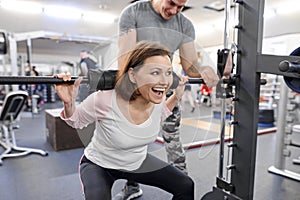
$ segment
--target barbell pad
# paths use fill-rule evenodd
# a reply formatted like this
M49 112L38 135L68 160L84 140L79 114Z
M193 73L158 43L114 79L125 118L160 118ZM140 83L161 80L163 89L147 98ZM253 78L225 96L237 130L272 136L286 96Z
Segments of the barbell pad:
M100 79L98 83L97 88L99 90L109 90L114 88L116 83L116 79L118 71L119 70L110 70L106 71L103 71Z
M171 87L170 85L170 89L174 89L178 87L180 79L178 75L174 72L172 72L173 77L173 81Z
M99 73L100 77L101 77L98 82L97 89L98 90L109 90L114 88L115 86L116 77L118 72L118 70L113 70L103 71L97 70L99 71L91 71L91 73ZM173 82L170 88L173 89L177 88L177 87L179 83L180 79L175 72L171 72L173 73Z

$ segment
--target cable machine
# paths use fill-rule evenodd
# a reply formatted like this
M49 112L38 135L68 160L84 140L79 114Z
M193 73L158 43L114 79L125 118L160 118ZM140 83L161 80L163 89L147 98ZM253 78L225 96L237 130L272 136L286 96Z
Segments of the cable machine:
M217 178L216 184L211 191L204 195L201 199L208 200L235 200L240 199L249 200L253 199L257 138L260 88L261 82L261 73L267 73L271 74L282 75L286 77L299 78L299 74L293 73L283 72L279 70L279 63L284 60L290 63L296 62L299 57L293 56L279 56L262 54L263 18L265 0L236 0L234 1L238 6L238 12L239 24L235 27L237 30L237 57L235 78L233 84L235 87L234 118L233 131L234 129L232 144L227 147L231 148L231 165L224 167L230 171L230 181L226 180L219 174ZM220 163L219 167L223 167Z

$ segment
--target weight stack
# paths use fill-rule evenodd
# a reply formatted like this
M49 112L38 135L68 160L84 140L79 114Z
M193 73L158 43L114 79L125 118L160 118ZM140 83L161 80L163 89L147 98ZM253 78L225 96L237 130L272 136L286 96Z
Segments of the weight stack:
M273 127L274 125L274 110L272 109L260 109L259 112L258 123L258 127Z
M56 101L55 93L55 89L54 89L53 85L49 84L46 84L46 88L45 86L46 92L43 92L47 94L45 95L44 93L45 98L44 96L44 101L48 103L52 103Z

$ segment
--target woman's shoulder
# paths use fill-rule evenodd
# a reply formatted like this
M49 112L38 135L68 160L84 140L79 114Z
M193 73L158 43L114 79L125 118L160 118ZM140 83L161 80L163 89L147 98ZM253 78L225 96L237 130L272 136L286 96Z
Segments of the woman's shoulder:
M94 98L99 98L104 101L107 100L111 100L113 96L114 92L114 90L99 90L97 91L92 94L96 97Z
M114 93L114 90L100 90L91 94L91 97L89 102L90 104L96 112L101 117L105 116L107 113L108 112L112 109Z

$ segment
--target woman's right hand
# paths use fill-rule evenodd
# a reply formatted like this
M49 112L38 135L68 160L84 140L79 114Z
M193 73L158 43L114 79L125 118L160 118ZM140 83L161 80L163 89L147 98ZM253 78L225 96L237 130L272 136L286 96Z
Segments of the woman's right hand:
M175 94L177 99L180 100L182 97L184 93L185 83L188 82L188 76L179 75L180 80L176 89L175 90Z
M83 78L81 77L79 77L79 78L75 80L74 84L55 84L55 89L57 94L64 103L64 104L68 104L74 102L78 93L79 87L80 84ZM71 76L69 73L63 74L54 74L54 77L64 79L62 80L67 81L71 80Z

